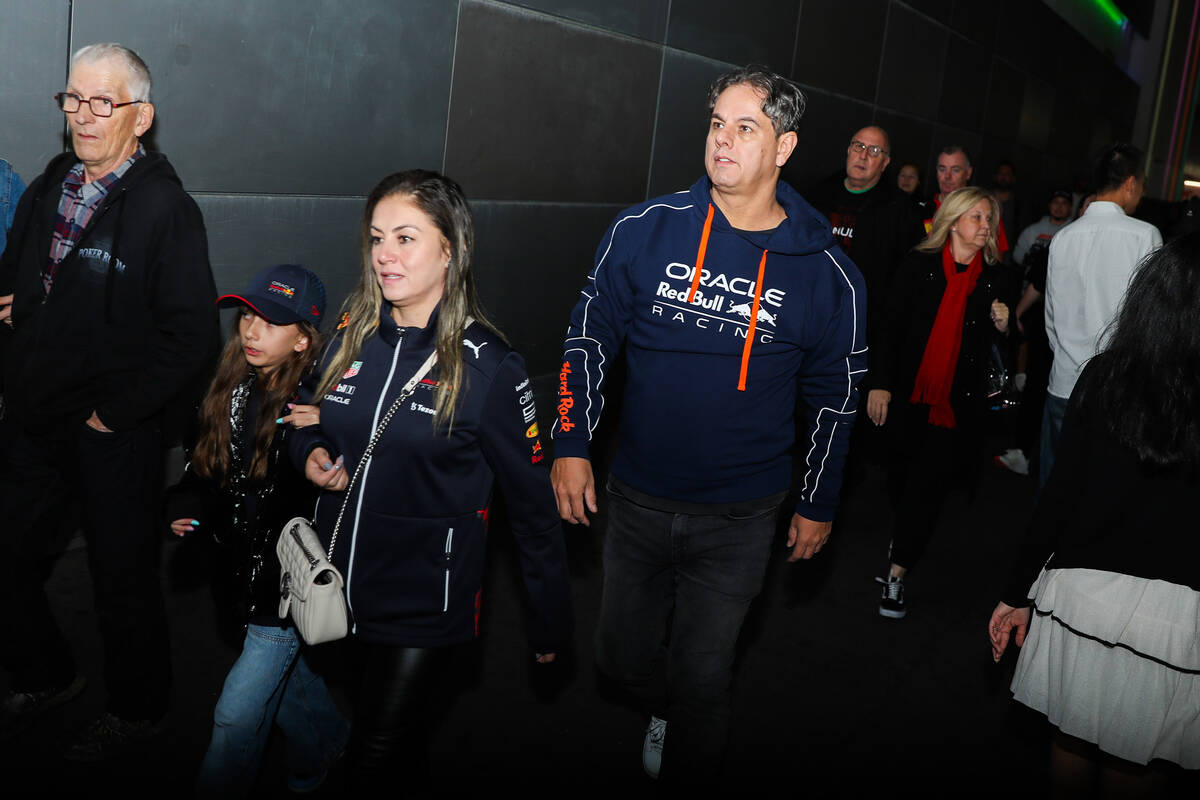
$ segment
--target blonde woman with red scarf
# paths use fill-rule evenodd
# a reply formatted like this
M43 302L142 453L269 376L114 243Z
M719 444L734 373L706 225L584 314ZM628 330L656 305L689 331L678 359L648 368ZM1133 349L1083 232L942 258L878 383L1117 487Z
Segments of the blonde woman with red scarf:
M885 371L883 388L868 393L867 413L874 424L894 427L896 448L889 476L894 518L888 577L875 579L883 585L879 614L896 620L906 615L903 578L921 557L935 527L949 491L959 479L973 477L982 458L985 417L989 404L987 381L992 344L1002 342L1008 331L1010 297L1017 287L999 264L997 234L1000 209L995 197L983 188L967 187L947 195L934 217L928 237L904 258L893 279L888 296L888 335L883 338L883 351L872 360Z

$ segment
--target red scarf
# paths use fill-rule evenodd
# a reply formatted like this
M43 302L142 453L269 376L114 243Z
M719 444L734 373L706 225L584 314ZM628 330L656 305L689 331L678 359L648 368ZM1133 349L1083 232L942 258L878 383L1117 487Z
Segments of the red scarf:
M934 323L924 351L910 400L913 403L924 403L930 405L929 424L951 429L956 427L955 417L950 404L950 393L961 348L966 302L982 271L982 251L976 253L966 271L958 273L948 240L942 253L942 265L947 284L940 302Z

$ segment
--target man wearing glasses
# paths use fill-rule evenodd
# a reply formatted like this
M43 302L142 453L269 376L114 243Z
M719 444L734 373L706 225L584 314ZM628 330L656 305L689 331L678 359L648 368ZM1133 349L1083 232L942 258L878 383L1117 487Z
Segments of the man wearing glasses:
M847 148L845 167L810 189L805 196L816 209L828 217L835 237L863 274L867 289L867 316L868 370L860 385L860 393L865 393L867 401L859 404L847 473L848 483L854 484L868 461L878 460L883 454L881 437L891 430L873 425L869 416L872 403L885 409L891 394L878 387L883 375L872 357L883 350L876 347L878 337L884 335L888 291L892 274L903 256L924 237L919 210L895 185L893 180L880 180L890 161L890 141L887 132L878 126L868 126L854 133Z
M69 757L101 759L131 740L150 734L166 712L170 675L168 639L158 571L154 513L159 480L163 413L193 389L219 338L203 217L164 156L146 151L139 142L154 121L150 73L138 54L118 44L95 44L74 54L66 88L55 97L69 127L74 151L55 157L22 197L0 265L0 325L4 362L5 440L0 448L0 561L6 568L0 579L9 625L3 651L11 689L0 704L0 736L9 737L43 711L71 699L84 687L68 646L51 612L42 583L46 530L53 530L66 497L76 501L86 542L105 661L106 710L71 748Z

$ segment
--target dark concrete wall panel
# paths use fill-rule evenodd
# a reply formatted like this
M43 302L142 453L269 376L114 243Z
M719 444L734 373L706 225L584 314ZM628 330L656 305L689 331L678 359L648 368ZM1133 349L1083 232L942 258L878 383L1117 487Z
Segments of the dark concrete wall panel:
M814 90L808 92L808 109L802 124L797 146L783 171L783 178L802 192L814 182L838 170L844 170L846 148L853 133L873 122L873 110L868 104Z
M316 272L325 284L328 298L327 313L331 319L359 277L359 228L364 199L297 196L194 195L204 216L209 243L210 257L218 290L223 293L241 288L250 276L263 267L280 263L300 263Z
M69 7L67 3L31 2L27 0L0 0L0 56L4 63L4 79L0 81L0 156L12 163L26 183L38 175L49 159L64 148L64 121L62 112L55 107L53 95L64 87L68 57Z
M644 198L662 57L660 48L623 37L611 36L516 8L464 2L459 26L446 154L446 172L458 179L473 198L632 203Z
M1001 59L993 59L990 81L987 85L987 106L984 121L984 127L988 135L1008 139L1015 139L1019 128L1027 78L1025 74Z
M975 130L982 127L987 98L987 87L990 59L985 49L974 42L952 34L948 39L947 56L942 78L939 118L944 123Z
M931 155L933 144L933 124L927 121L888 112L880 111L874 121L888 132L891 143L891 163L889 170L894 177L901 164L907 161L917 164L920 170L921 185L918 190L923 196L935 182L932 170L934 160Z
M541 11L568 19L655 42L663 42L667 27L667 16L670 0L605 0L601 2L589 2L585 0L514 0L513 4Z
M803 84L818 87L871 102L875 100L888 6L887 0L843 0L839 2L808 2L802 4L792 78Z
M595 252L603 234L623 206L507 203L476 201L472 203L477 235L475 270L481 300L490 317L525 358L530 374L556 373L561 360L563 340L571 312L592 268Z
M990 53L996 37L996 23L999 12L999 4L991 2L979 2L975 0L961 0L954 5L951 24L954 29L987 49Z
M709 118L707 104L709 87L716 78L735 67L728 64L668 49L665 53L656 123L648 196L656 196L687 188L705 171L704 152Z
M1043 151L1048 147L1055 101L1055 88L1048 83L1032 76L1026 83L1018 132L1018 141L1023 145Z
M899 5L893 4L889 15L877 101L879 105L889 109L932 119L937 119L948 32L926 18Z
M290 0L286 3L213 0L203 3L155 0L93 0L74 4L74 45L116 39L134 48L148 63L155 78L156 145L171 157L191 191L363 195L383 173L405 167L441 168L457 4L443 0L407 0L403 3L347 3L336 0Z
M788 74L792 67L799 5L795 0L742 0L735 5L723 0L671 0L667 45L722 61L744 65L750 62L764 64L783 74Z
M952 16L952 7L957 4L952 0L904 0L908 5L942 24L950 24ZM957 5L962 5L961 1Z

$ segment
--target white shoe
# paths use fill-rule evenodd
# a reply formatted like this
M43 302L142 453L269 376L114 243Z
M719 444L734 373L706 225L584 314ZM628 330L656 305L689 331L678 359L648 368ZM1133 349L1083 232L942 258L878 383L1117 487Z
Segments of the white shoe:
M660 773L663 744L668 721L652 716L646 731L643 746L643 768L647 775L656 780Z
M1009 449L1003 454L994 457L994 463L1000 467L1021 475L1029 475L1029 466L1028 461L1022 450L1018 449Z

